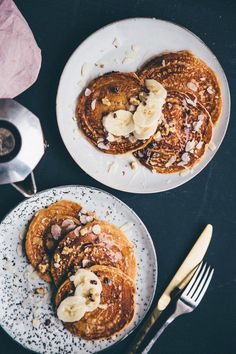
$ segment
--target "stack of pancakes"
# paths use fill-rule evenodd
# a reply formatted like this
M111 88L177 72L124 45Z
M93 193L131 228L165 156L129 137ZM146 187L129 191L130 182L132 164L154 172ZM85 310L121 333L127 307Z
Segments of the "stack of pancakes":
M54 283L57 288L55 302L56 308L67 297L75 291L73 283L69 278L80 269L85 268L95 273L102 283L101 305L93 311L85 313L84 317L79 321L71 323L65 323L66 328L76 335L86 339L97 339L110 337L128 325L133 318L135 307L135 293L136 261L132 244L128 240L125 234L118 227L97 219L94 212L87 212L77 203L63 200L53 204L48 207L37 212L30 224L26 237L25 247L28 259L38 272L39 276L48 282Z
M213 129L220 116L222 103L220 85L214 72L200 59L189 51L180 51L163 53L153 58L146 63L135 73L120 73L114 72L103 75L92 81L79 97L77 105L77 123L87 139L102 152L112 154L124 154L130 152L145 166L154 172L163 173L173 173L192 168L203 156L212 137ZM148 79L153 79L160 83L167 91L167 98L162 110L163 117L157 128L156 133L146 140L138 140L131 134L110 139L102 123L105 115L118 110L124 110L134 112L137 107L132 103L149 94L144 82Z

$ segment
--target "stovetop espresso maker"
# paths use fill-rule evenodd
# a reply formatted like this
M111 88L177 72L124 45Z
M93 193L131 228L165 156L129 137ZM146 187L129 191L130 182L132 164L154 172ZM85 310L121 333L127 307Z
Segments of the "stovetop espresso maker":
M10 184L14 187L26 197L29 197L37 192L37 189L33 171L45 152L45 144L42 130L39 119L29 110L14 100L10 99L0 99L0 184Z

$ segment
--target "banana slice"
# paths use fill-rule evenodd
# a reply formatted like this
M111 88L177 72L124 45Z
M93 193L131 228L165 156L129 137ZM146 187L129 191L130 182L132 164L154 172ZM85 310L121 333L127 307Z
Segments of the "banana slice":
M133 116L131 112L124 110L117 110L117 111L110 113L107 115L103 117L103 125L108 132L116 136L125 136L131 133L134 129L134 127Z
M144 140L149 138L150 137L156 132L157 128L157 123L155 122L152 126L148 127L141 127L137 125L135 125L135 129L133 133L136 139L140 140Z
M102 286L101 282L94 272L84 269L79 269L74 276L73 276L69 279L73 280L74 284L76 288L74 296L78 296L83 298L85 301L86 307L86 311L92 311L97 308L100 302L100 295L102 291Z
M84 285L77 286L75 292L75 296L77 296L82 297L85 301L86 307L86 311L89 312L94 310L99 306L101 298L100 293L101 295L101 290L99 293L99 289L96 285L88 284L82 284Z
M158 124L157 123L160 118L162 110L163 102L164 104L163 100L156 98L156 96L151 92L150 92L145 104L140 104L137 109L133 116L134 123L140 127L150 127L154 125L154 123Z
M86 302L84 298L76 296L70 296L66 298L60 303L60 304L57 310L57 314L58 318L64 322L72 322L79 321L84 315L87 310Z
M70 277L70 280L73 281L76 288L80 286L87 285L93 285L97 290L97 291L101 293L102 289L102 285L100 280L95 273L92 272L87 269L79 269L74 275Z
M162 100L165 100L167 96L167 92L166 90L160 83L153 79L149 79L145 80L145 85L149 91L151 91L154 95L155 93L156 98L158 98Z

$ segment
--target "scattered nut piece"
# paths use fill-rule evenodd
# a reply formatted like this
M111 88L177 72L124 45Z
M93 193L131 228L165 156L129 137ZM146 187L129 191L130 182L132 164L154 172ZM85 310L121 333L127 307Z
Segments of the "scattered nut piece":
M193 91L197 91L197 85L196 84L192 82L188 82L187 85L188 88Z
M129 100L132 105L137 106L140 104L140 100L139 100L135 97L131 97Z
M91 94L91 90L88 88L86 88L85 91L85 96L89 96Z
M41 322L40 321L38 318L33 318L32 323L33 327L37 329L39 328Z
M38 268L41 273L45 273L47 270L49 265L47 264L40 264L39 263Z
M92 231L93 233L97 235L101 233L101 229L100 225L96 224L94 226L93 224Z
M81 68L81 75L84 76L88 74L91 69L91 65L88 63L84 63Z
M107 97L103 97L105 98L102 98L102 103L107 106L111 106L111 103Z
M115 37L112 43L112 45L116 48L117 48L121 45L120 44L117 38Z
M52 235L55 240L58 240L61 235L61 227L59 225L55 224L51 226L51 233Z
M22 257L23 253L22 252L22 246L19 244L18 243L16 250L17 253L19 257Z
M136 170L138 168L138 164L137 161L132 161L131 163L130 161L130 166L132 170Z
M45 295L45 289L41 287L40 288L36 288L35 290L35 294L36 293L43 296Z
M61 267L60 266L60 264L58 263L54 263L54 267L57 268Z
M66 246L65 246L62 251L62 254L66 255L70 254L73 250L73 249Z
M98 148L99 148L103 150L109 150L109 147L103 143L99 143L97 144Z
M83 236L88 233L88 229L86 228L85 228L80 231L80 235Z
M57 253L54 254L54 259L56 263L59 263L61 259L60 260L60 255Z

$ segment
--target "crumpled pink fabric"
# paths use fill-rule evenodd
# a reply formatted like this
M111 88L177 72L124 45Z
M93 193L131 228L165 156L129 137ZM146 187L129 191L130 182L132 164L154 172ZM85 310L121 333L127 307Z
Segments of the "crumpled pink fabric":
M37 45L32 32L26 21L12 0L0 0L0 98L13 98L18 95L32 85L36 81L41 65L41 51Z

